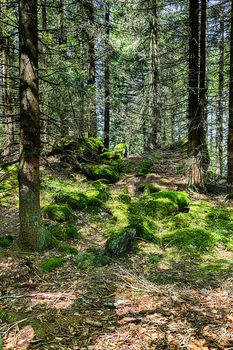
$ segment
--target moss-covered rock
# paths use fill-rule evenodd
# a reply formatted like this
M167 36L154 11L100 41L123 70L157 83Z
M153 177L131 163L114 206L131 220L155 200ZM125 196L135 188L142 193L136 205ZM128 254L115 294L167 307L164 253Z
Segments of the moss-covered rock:
M122 158L121 154L117 153L113 151L108 150L108 151L103 152L100 157L101 157L102 160L106 160L108 161L121 159Z
M0 238L0 250L4 248L6 248L11 245L13 241L13 237L9 235L1 237Z
M114 151L115 153L120 155L122 157L127 157L128 152L128 148L126 143L121 143L117 144L114 148Z
M49 230L57 240L62 241L68 239L78 239L80 238L80 234L76 226L71 224L63 226L60 224L54 224L49 227Z
M109 263L109 257L101 253L98 249L94 248L90 248L85 252L79 253L76 261L77 267L82 270L96 268L94 267L99 267L104 266Z
M105 247L105 253L110 256L119 257L125 256L126 255L131 252L136 248L137 236L136 229L131 227L127 227L120 230L112 232L109 238L106 242Z
M65 261L65 259L60 257L54 257L52 258L51 258L47 260L43 263L42 262L41 268L42 266L43 271L48 272L49 272L55 269L64 265Z
M76 215L75 214L72 210L68 204L60 204L62 205L55 204L51 204L43 208L43 215L47 218L54 221L61 222L70 222L74 221L76 219Z
M83 166L83 171L86 176L88 180L93 180L104 179L108 181L110 183L114 183L118 181L120 176L118 171L115 166L112 166L107 164L89 165L91 164Z
M73 210L81 210L85 209L87 205L87 201L86 196L82 193L72 193L60 192L56 194L55 194L53 198L56 204L66 204L70 206Z
M136 176L143 176L151 172L154 164L153 161L149 160L145 160L141 162L138 167L136 172Z
M156 193L162 190L161 189L156 183L142 183L138 185L138 191L145 193Z

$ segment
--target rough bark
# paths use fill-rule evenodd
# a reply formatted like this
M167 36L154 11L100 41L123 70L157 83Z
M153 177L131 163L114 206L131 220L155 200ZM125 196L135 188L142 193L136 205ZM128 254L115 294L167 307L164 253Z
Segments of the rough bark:
M217 174L222 176L223 174L223 99L224 77L224 23L224 15L222 11L220 14L220 28L219 51L219 62L218 85L218 89L216 115L216 124L217 128L216 133L216 166Z
M228 190L229 192L233 192L233 1L231 1L231 16L230 23L231 27L230 38L230 74L229 95L229 115L228 134L228 154L227 165L228 171L227 178Z
M37 0L19 0L19 29L20 51L20 85L19 89L20 109L20 144L21 142L19 169L19 207L20 225L19 244L26 250L38 250L43 244L40 230L41 226L39 188L39 166L40 144L40 127L39 104L38 81L38 43L37 20Z
M109 3L106 2L105 5L105 51L104 64L105 86L104 117L104 144L105 148L109 148L110 126L110 72L109 65L110 61L109 52L110 47L109 43L110 35L110 8Z

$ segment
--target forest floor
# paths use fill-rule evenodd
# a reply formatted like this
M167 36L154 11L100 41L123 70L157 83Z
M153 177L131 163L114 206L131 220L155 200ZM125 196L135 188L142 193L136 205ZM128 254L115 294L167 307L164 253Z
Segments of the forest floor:
M167 221L161 222L160 235L174 227L181 230L193 233L196 240L184 240L178 245L175 237L166 246L142 241L137 252L120 259L112 259L106 266L90 266L85 269L77 267L77 255L59 252L55 249L41 253L22 253L10 247L0 251L0 349L6 350L47 349L111 350L182 349L196 350L233 349L233 213L223 195L215 196L191 193L190 213L175 215ZM157 184L165 189L182 190L185 182L186 160L179 152L164 151L160 150L156 154L130 157L131 172L122 177L118 183L109 186L111 193L127 193L133 196L139 196L138 185L142 178L134 175L134 169L141 161L149 158L154 161L153 172L144 176L143 181ZM106 239L105 233L111 220L108 213L80 213L75 224L79 229L81 235L79 240L68 241L81 252L85 252L89 248L103 249ZM68 180L68 170L61 168L52 157L42 168L45 176L55 188L64 183L68 186L88 189L89 183L80 175ZM17 207L17 194L13 189L8 204L0 205L0 237L4 235L17 236L19 224ZM52 257L60 257L65 260L63 265L46 273L41 267L43 262ZM42 196L43 206L50 201L45 190ZM209 249L202 249L204 245Z

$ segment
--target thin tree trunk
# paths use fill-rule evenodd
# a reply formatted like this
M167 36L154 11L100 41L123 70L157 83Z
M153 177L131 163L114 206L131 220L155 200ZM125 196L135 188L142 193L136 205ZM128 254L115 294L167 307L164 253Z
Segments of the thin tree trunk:
M231 17L230 22L231 26L230 39L230 74L229 95L229 114L228 135L228 157L227 162L228 162L227 166L228 170L227 179L228 188L228 192L233 192L233 0L231 2Z
M152 9L151 22L150 20L151 32L150 55L150 79L149 86L150 90L149 99L150 97L149 106L149 117L151 125L151 131L149 139L149 143L148 148L151 149L155 149L158 144L158 132L159 120L158 97L158 47L157 49L158 41L158 28L157 5L157 0L153 0L149 3Z
M26 250L38 250L43 244L40 232L41 224L40 209L39 186L39 167L40 145L40 127L39 104L38 77L38 41L37 18L37 0L19 0L19 24L20 70L20 85L19 89L20 109L20 123L21 141L19 172L19 205L20 227L19 244Z
M3 40L2 53L3 67L2 65L3 75L3 108L4 122L6 122L6 135L7 135L6 139L6 143L4 151L4 155L8 155L13 151L14 145L14 128L12 116L13 114L13 100L12 93L10 85L10 64L11 66L10 57L10 45L9 38L5 37Z
M207 19L207 13L206 0L201 0L201 11L200 34L200 70L199 75L200 73L199 84L200 84L199 89L199 95L200 111L199 109L200 117L199 127L200 141L201 165L204 173L206 173L208 169L210 162L210 158L208 149L206 136L207 134L207 108L208 98L207 93L208 95L207 74L207 64L206 41Z
M224 16L222 12L220 15L220 29L219 52L219 63L218 86L217 106L216 111L216 123L217 127L216 134L216 162L217 174L222 176L223 174L223 99L224 77Z
M104 117L104 144L105 148L109 148L110 130L110 72L109 65L110 61L109 52L110 47L109 43L110 35L110 6L108 2L106 2L105 5L105 60L104 65L105 73L104 71L105 77L105 96Z

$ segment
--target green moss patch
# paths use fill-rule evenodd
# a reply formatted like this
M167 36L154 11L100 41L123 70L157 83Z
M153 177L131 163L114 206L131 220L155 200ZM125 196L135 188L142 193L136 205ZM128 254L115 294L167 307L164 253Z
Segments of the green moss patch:
M93 248L91 248L86 251L86 252L79 253L79 254L76 261L77 267L82 270L89 269L91 269L95 267L99 267L104 266L109 263L109 257L101 253L98 249Z
M68 222L73 221L76 219L76 215L75 214L72 210L68 204L60 204L62 205L55 204L51 204L43 208L43 215L47 218L54 221L61 222Z
M153 183L142 183L138 185L138 191L149 194L150 193L156 193L160 191L161 191L161 189L157 184Z
M13 241L13 237L9 235L1 237L0 238L0 250L6 248L11 245Z
M49 272L55 269L64 265L65 261L65 259L63 258L57 257L53 257L55 258L51 258L46 261L42 264L42 267L43 271L48 272Z
M70 245L66 244L62 244L58 246L58 251L65 253L74 255L78 254L78 250L74 247Z
M154 165L153 161L149 160L145 160L141 162L138 167L136 172L136 176L142 176L147 174L153 171L152 170L152 169Z
M90 165L86 165L83 167L83 171L86 176L88 180L93 180L104 179L108 181L110 183L114 183L118 181L120 177L118 169L114 166L113 166L106 164L92 165L88 164Z
M54 224L49 227L50 232L51 232L56 239L60 241L68 239L78 239L80 238L80 234L76 226L71 224L62 226L61 224Z

